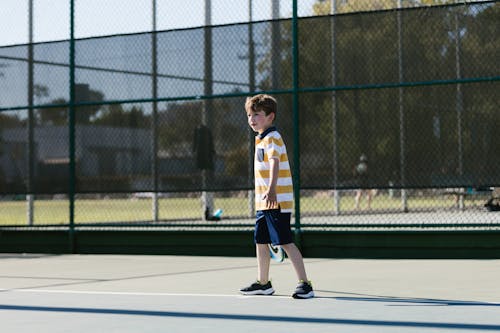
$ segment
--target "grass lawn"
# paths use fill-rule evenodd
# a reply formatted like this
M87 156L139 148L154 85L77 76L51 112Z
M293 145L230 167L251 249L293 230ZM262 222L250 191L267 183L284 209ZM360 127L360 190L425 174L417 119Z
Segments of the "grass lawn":
M75 223L112 222L129 222L150 221L152 214L152 201L148 199L104 199L98 200L80 199L75 202ZM164 220L187 219L199 219L202 215L200 198L161 198L159 202L160 219ZM68 224L69 200L35 200L34 207L34 220L36 225L47 224ZM25 225L27 218L26 201L0 201L0 225L14 224ZM249 210L247 198L216 198L214 202L215 208L222 208L226 217L238 217L247 216ZM334 212L334 203L332 197L301 197L301 212L306 213L323 213ZM409 197L408 204L410 209L435 208L449 208L454 206L454 199L446 197ZM385 194L376 196L372 202L372 210L398 210L401 206L401 201L399 197L391 198ZM354 211L354 200L351 195L341 197L340 211ZM475 201L467 199L465 203L466 207L479 204ZM360 208L366 207L364 197Z

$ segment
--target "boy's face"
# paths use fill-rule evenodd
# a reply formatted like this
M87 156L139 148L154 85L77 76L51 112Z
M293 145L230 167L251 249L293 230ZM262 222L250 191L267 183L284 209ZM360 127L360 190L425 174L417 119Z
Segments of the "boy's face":
M273 125L274 117L274 113L270 113L269 115L266 115L264 111L250 111L248 112L247 113L248 123L252 130L261 134L267 129Z

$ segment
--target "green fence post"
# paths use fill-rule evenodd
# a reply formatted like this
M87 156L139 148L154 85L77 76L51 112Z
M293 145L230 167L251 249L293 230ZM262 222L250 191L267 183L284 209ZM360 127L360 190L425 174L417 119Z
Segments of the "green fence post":
M293 162L294 160L293 175L294 180L295 220L295 242L297 247L301 248L300 200L300 151L299 128L299 95L298 54L298 21L297 0L293 0L292 34L292 49L293 83L293 117L294 155Z
M34 170L35 166L35 160L34 158L35 154L34 131L35 122L34 115L34 56L33 33L33 12L34 8L33 4L33 0L29 0L29 13L28 17L29 25L28 63L28 124L27 122L28 130L28 148L27 181L27 194L26 198L27 202L27 224L32 226L34 222L34 203L35 187L34 189L35 174Z
M74 27L74 0L70 0L70 22L69 65L70 63L69 72L70 95L69 98L69 155L69 194L68 192L69 200L69 253L75 253L74 228L74 211L75 189L75 50Z
M408 205L406 177L406 135L404 99L404 93L402 84L404 81L404 68L403 39L402 6L402 0L398 0L397 22L398 40L398 74L399 82L398 93L399 115L400 145L400 172L401 204L403 212L408 212Z
M152 57L152 89L153 105L151 126L152 130L152 149L153 153L152 158L152 166L153 188L154 190L152 198L152 221L156 223L159 221L159 197L158 193L159 189L158 174L158 100L158 58L157 19L157 1L153 0L152 7Z

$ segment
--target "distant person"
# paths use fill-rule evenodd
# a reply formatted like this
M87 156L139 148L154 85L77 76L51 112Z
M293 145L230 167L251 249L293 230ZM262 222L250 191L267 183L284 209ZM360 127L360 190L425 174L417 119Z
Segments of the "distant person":
M493 188L492 195L492 197L488 200L484 206L489 210L487 211L500 211L500 188L496 187L498 188Z
M355 199L355 206L356 210L359 210L360 206L361 197L365 194L367 203L367 209L371 209L371 203L373 194L373 190L369 188L369 184L368 175L369 175L368 160L366 155L362 154L360 157L359 162L354 169L354 173L357 181L357 185L359 185L359 189L356 190Z
M301 299L314 297L313 288L306 274L302 254L293 242L293 238L290 225L291 215L293 208L293 189L292 178L285 144L280 134L274 126L277 110L277 102L272 96L261 94L247 99L245 105L248 123L252 130L258 133L255 139L255 189L256 221L254 235L258 268L257 281L239 291L245 295L272 295L274 291L269 278L270 256L268 244L279 245L285 251L293 266L299 282L291 297Z

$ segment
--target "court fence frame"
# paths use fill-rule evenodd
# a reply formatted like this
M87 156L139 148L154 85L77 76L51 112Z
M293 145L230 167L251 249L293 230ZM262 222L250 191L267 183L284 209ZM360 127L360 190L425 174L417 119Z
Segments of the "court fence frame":
M252 255L250 218L238 222L230 220L215 226L201 216L199 222L162 224L158 217L158 201L162 191L159 182L159 166L156 156L152 161L152 185L149 189L152 195L152 223L96 224L75 223L75 204L78 194L77 151L78 108L107 105L150 103L152 107L152 124L158 116L158 103L196 101L209 106L215 100L235 99L240 100L256 93L266 93L289 99L292 112L292 172L294 179L294 230L297 242L309 256L358 257L483 257L500 258L499 228L498 218L487 218L477 223L443 223L436 221L427 225L427 231L421 224L387 223L306 223L301 208L302 191L317 187L304 185L301 173L302 156L301 143L303 115L300 111L300 99L309 94L330 94L334 107L332 124L334 135L338 135L337 95L343 93L397 89L400 137L398 178L395 185L373 183L371 188L399 191L401 199L400 213L408 213L408 191L421 188L419 184L412 184L407 175L405 114L404 105L404 89L449 86L455 87L457 126L456 148L459 178L449 184L442 182L437 185L437 189L455 188L459 210L463 211L468 189L476 190L476 186L489 189L500 186L498 178L493 177L480 184L470 183L464 170L463 87L479 84L499 85L500 73L480 76L465 76L461 70L459 37L456 43L456 78L405 81L401 29L403 13L416 9L393 9L399 32L397 61L398 67L398 81L358 83L337 85L335 67L331 74L331 85L311 86L301 84L299 22L308 18L298 18L298 0L293 0L293 11L291 19L283 20L290 25L291 87L283 88L258 89L250 79L248 83L248 91L218 94L213 92L213 75L210 65L205 69L202 94L167 97L158 95L156 46L157 31L151 33L153 47L152 70L153 86L151 98L126 99L99 101L79 100L76 73L79 67L76 63L75 12L75 0L70 0L70 34L68 55L69 79L69 102L59 104L36 104L34 97L34 78L33 65L37 63L33 56L34 43L28 44L28 105L0 107L0 115L5 112L27 111L27 144L28 168L26 180L27 212L28 221L33 221L33 205L35 176L34 167L34 114L36 110L64 108L68 109L68 181L67 185L68 223L61 225L12 225L0 226L0 251L11 252L106 253L156 253L222 255L228 248L235 249L232 255ZM356 184L344 184L339 178L339 148L335 137L332 162L333 185L326 188L333 191L334 210L332 216L346 215L340 209L340 193L356 189ZM202 197L204 201L204 210L213 208L213 198L210 193L220 189L205 184L208 172L203 171ZM152 125L152 150L158 152L158 129ZM471 4L464 1L442 7L467 9ZM211 45L206 45L205 62L211 63ZM335 36L336 13L332 13L331 34ZM203 33L210 40L211 26L206 26ZM249 63L249 72L255 71L253 58ZM497 5L495 1L483 1L484 5ZM235 190L251 190L247 184ZM247 57L256 57L251 49ZM204 125L214 120L202 119ZM332 56L336 52L332 44ZM253 202L249 193L249 205ZM9 58L1 55L0 60Z

